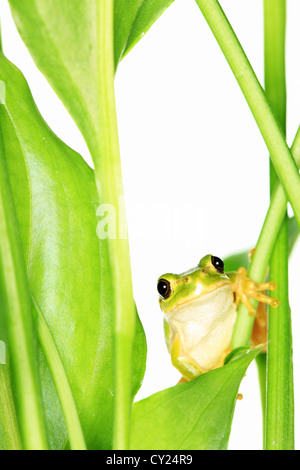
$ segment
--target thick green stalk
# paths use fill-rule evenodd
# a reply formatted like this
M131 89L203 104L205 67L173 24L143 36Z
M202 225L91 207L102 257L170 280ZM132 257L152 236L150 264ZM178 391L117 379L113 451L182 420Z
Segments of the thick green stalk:
M285 67L285 37L286 9L285 0L276 0L272 1L264 0L264 60L265 82L265 93L283 131L286 135L286 90ZM271 179L270 184L271 194L277 181L276 173L270 161L270 173Z
M37 321L39 340L42 347L50 369L61 405L64 416L68 434L71 450L86 450L85 440L83 434L79 418L74 400L62 361L50 331L41 311L33 298L32 298L37 314Z
M196 1L221 48L224 55L228 62L245 97L259 128L267 146L276 172L286 192L293 209L297 221L300 228L300 177L290 151L286 143L283 132L277 120L272 111L265 94L226 16L217 0L196 0Z
M284 224L280 232L275 253L277 258L271 264L270 275L273 275L272 279L277 278L278 290L280 301L280 309L271 310L269 314L269 323L268 334L269 340L267 358L267 389L265 443L265 448L269 450L278 450L293 449L294 443L294 420L293 385L292 350L292 341L290 315L290 311L287 293L288 291L288 284L287 267L288 251L284 250L288 236L286 223ZM277 275L281 269L280 276ZM281 249L278 254L279 246Z
M257 367L260 390L261 403L262 409L262 428L264 431L265 427L265 421L266 399L266 354L267 353L263 352L257 355L255 359Z
M293 410L294 406L293 395L292 352L292 340L290 310L288 298L288 219L286 213L270 260L270 278L277 283L276 295L280 300L280 304L277 310L270 308L268 323L267 378L265 433L265 448L269 450L282 449L293 449L294 442L293 421L294 423ZM286 95L285 72L285 34L286 0L264 0L265 54L265 91L272 106L284 131L286 124ZM271 194L277 181L276 174L270 161L270 188Z
M117 224L118 230L115 238L109 236L107 240L108 245L114 296L114 390L113 445L114 449L127 449L129 445L129 437L131 406L131 371L132 349L135 327L135 308L133 298L129 246L127 237L118 233L125 228ZM97 0L98 4L99 32L99 90L100 94L99 111L99 126L98 147L91 153L95 166L95 178L101 202L110 206L114 209L117 221L124 220L126 215L122 213L123 207L122 201L123 195L123 189L115 101L114 86L113 9L113 0Z
M5 321L10 362L11 361L15 392L17 413L22 441L24 449L47 449L47 443L41 399L41 393L38 376L36 350L35 351L36 338L32 322L33 312L22 248L14 206L9 183L4 151L0 141L0 279L0 284L3 290L2 294L4 303Z

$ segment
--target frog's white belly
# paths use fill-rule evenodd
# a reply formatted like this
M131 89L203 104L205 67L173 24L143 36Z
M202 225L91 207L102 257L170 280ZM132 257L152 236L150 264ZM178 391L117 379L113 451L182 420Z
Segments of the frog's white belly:
M233 328L236 318L236 307L234 303L233 292L229 285L226 285L213 292L204 295L184 305L176 307L166 315L166 319L170 326L171 333L170 344L170 349L176 336L179 336L181 347L179 360L186 361L193 363L202 373L219 365L226 349L230 344Z

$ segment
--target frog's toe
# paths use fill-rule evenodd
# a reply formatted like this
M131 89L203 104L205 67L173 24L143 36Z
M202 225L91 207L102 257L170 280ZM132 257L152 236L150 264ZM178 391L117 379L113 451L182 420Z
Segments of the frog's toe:
M256 312L256 310L250 301L248 296L247 295L243 293L240 297L241 298L241 302L244 304L247 309L250 316L254 316Z
M276 290L277 286L276 282L270 281L271 282L256 284L256 289L259 291L269 290L272 291Z
M275 298L272 298L260 292L257 292L253 294L252 298L261 302L265 303L269 305L273 308L277 308L279 304L279 300Z
M235 289L236 298L244 304L248 310L250 316L255 314L255 309L249 299L253 299L258 301L269 305L273 308L276 308L279 304L279 300L275 298L271 298L262 292L267 290L274 291L277 287L275 282L257 283L247 277L247 273L244 267L238 270L238 276L236 280Z
M247 272L245 268L244 267L240 267L237 272L242 276L246 276L245 277L247 276Z

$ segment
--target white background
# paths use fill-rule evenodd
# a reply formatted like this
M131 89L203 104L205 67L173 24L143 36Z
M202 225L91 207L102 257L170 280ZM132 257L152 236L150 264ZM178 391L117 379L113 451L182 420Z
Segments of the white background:
M202 256L210 252L221 257L255 246L268 206L268 153L252 116L233 76L194 0L176 0L119 66L116 81L116 94L123 173L129 229L134 295L147 338L148 348L147 368L144 383L137 398L142 398L176 383L180 374L172 367L164 342L161 313L157 302L156 279L164 272L181 272L196 265ZM59 137L76 150L91 164L91 159L81 135L68 114L32 61L13 24L6 0L2 0L0 7L4 52L25 74L42 115ZM223 0L221 3L235 30L259 79L263 84L263 13L261 0ZM253 363L249 368L240 388L245 399L237 402L229 449L260 449L262 445L261 414L256 367ZM300 42L300 1L288 0L287 36L288 140L290 144L300 123L300 66L298 53ZM297 262L300 252L299 243L293 252L290 265L290 301L293 318L295 387L295 396L299 395L299 311ZM300 449L300 442L297 431L300 417L296 401L296 448Z

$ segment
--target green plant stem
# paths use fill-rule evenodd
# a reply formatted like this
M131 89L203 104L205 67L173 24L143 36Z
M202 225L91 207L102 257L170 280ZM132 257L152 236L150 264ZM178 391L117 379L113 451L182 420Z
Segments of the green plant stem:
M44 317L37 304L34 298L32 298L37 314L37 322L39 339L49 366L62 408L68 433L71 450L86 450L85 440L83 434L79 418L73 396L63 364L55 343Z
M264 433L265 425L265 421L266 399L266 354L267 353L263 352L257 355L255 359L257 367L258 372L258 376L260 388L261 403L262 409L262 422L263 420L262 427Z
M3 289L2 295L4 300L5 324L7 335L9 358L11 362L16 401L16 407L23 447L25 449L47 449L47 442L41 399L41 394L37 366L36 347L36 338L33 326L33 312L22 248L14 206L9 183L4 152L1 140L0 145L0 284Z
M250 264L248 271L248 276L257 282L263 282L275 243L286 212L287 198L284 190L281 184L277 183L272 195L271 202L257 243L255 252ZM250 339L253 326L254 318L249 316L247 309L242 305L239 306L237 320L234 329L231 343L231 347L234 348L249 344ZM296 162L297 166L300 166L300 127L299 127L292 146L291 150Z
M120 238L117 232L116 239L107 238L114 295L114 400L113 433L113 449L129 449L129 437L131 406L131 373L132 349L135 327L135 308L133 298L129 246L127 237ZM113 0L98 0L99 36L98 40L99 60L99 90L101 99L99 103L99 127L101 131L98 137L98 148L92 154L95 166L95 175L100 201L113 207L117 216L117 221L125 218L119 205L123 197L123 191L120 156L117 122L114 89L114 61L113 38Z
M222 51L230 66L251 110L270 153L271 159L278 176L286 192L292 207L299 226L300 228L300 177L290 151L285 140L283 132L277 120L272 111L265 94L226 16L217 0L196 0L197 3L221 48Z
M265 93L283 131L284 135L286 134L286 91L285 68L285 39L286 9L285 0L275 0L271 2L264 0L264 60L265 82ZM270 188L272 192L277 181L276 173L270 161Z
M283 185L293 209L299 227L299 208L296 199L300 202L299 181L299 175L284 138L284 133L274 115L267 100L264 92L255 75L243 50L217 0L196 0L219 44L240 86L269 150L272 161L278 177ZM268 213L255 254L248 273L250 277L259 282L264 279L268 262L284 217L286 209L286 203L276 190L277 212L272 216L275 207L274 202ZM233 334L231 346L234 348L249 342L253 324L253 319L249 320L248 312L241 306ZM287 293L287 272L286 261L288 256L286 250L288 237L286 224L284 224L279 239L281 250L280 258L278 262L277 273L282 268L284 273L280 280L281 289ZM280 437L286 441L280 444L281 448L291 445L291 412L291 392L289 387L287 401L288 405L285 410L289 413L287 417L287 425L284 432L282 428L279 432ZM285 365L285 384L290 386L290 380L291 368L286 364L291 362L288 355ZM260 257L262 251L267 247L261 243L263 238L267 240L268 252L264 254L263 261ZM285 315L285 332L289 331L287 320L287 315ZM285 296L285 303L282 307L287 313L288 304ZM290 340L288 339L289 346L285 345L284 349L290 353ZM280 325L278 322L275 336L279 334ZM276 232L276 238L272 237L272 233ZM282 108L278 112L282 117ZM280 204L280 199L284 201L284 205ZM268 385L273 388L276 384ZM284 419L284 412L280 418ZM292 191L288 188L293 186ZM282 259L285 253L285 260ZM278 226L274 226L275 221Z
M278 238L275 254L276 258L271 264L271 275L277 279L280 302L280 309L271 310L269 314L269 321L268 334L269 338L267 358L267 392L266 413L265 446L266 450L277 450L293 449L294 443L293 379L292 360L292 340L289 303L287 294L288 288L287 263L288 255L287 250L284 250L287 238L287 227L284 223ZM278 255L279 247L282 248Z
M265 435L264 441L266 450L285 449L293 449L294 444L293 387L292 358L292 340L290 310L288 298L288 220L286 212L271 256L269 277L277 284L276 296L280 298L280 306L276 309L269 308L268 329L267 376ZM285 34L286 12L286 0L264 0L265 61L265 92L276 114L284 132L286 124L286 95L285 72ZM270 193L274 189L277 179L276 174L270 161Z
M0 367L0 411L1 421L4 429L5 435L5 442L7 450L21 450L22 446L18 423L15 409L13 399L10 383L9 374L7 366L2 364Z

